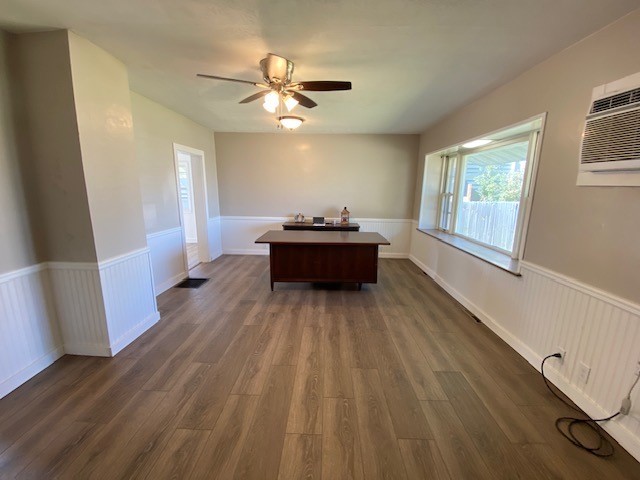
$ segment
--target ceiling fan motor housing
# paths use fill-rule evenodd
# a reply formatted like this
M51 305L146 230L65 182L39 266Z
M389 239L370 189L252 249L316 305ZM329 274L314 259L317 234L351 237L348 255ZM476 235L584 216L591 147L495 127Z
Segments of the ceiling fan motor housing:
M269 53L266 58L264 58L260 61L260 65L265 82L270 84L277 83L284 85L291 83L294 67L294 65L292 61L274 54Z

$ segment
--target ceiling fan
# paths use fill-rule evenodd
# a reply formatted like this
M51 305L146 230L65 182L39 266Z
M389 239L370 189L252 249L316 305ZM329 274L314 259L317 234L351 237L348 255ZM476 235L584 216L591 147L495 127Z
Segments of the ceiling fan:
M290 111L298 103L307 108L314 108L318 104L310 98L299 92L304 91L328 91L349 90L353 87L350 81L317 81L293 82L292 77L294 69L294 63L290 60L270 53L260 61L260 66L263 76L264 83L197 73L197 76L211 79L243 83L249 84L264 89L240 101L241 104L248 103L264 97L271 97L272 101L264 103L267 110L272 111L267 106L271 107L282 99ZM274 106L272 114L276 111Z

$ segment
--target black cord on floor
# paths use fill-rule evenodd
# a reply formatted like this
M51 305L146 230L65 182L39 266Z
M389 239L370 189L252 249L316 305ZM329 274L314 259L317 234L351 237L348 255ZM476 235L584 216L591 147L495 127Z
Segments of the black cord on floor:
M608 457L614 454L614 448L611 442L608 440L604 431L597 422L602 422L610 420L620 415L620 410L618 412L608 417L600 419L583 418L571 417L561 417L556 420L555 425L557 430L568 440L576 446L598 457ZM598 442L596 446L589 446L575 436L574 429L578 425L585 425L591 429L597 436ZM557 393L545 376L544 369L545 362L551 357L561 358L561 354L555 353L545 357L542 361L541 368L541 373L544 381L550 392L570 408L580 413L584 413Z

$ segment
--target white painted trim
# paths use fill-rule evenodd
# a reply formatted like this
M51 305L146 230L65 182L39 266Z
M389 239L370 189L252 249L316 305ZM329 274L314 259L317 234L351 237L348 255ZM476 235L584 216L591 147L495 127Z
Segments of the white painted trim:
M30 266L0 274L0 284L5 283L20 277L45 270L47 267L47 262L36 264Z
M401 259L408 259L410 254L406 253L389 253L379 252L379 258Z
M640 305L634 303L628 300L592 286L571 277L566 276L549 269L527 261L521 261L521 268L532 271L551 279L563 285L596 298L611 305L624 310L632 314L640 317Z
M420 261L418 258L411 254L408 258L424 272L432 278L434 278L436 274L434 270L430 269L427 265Z
M280 230L283 222L293 220L287 217L221 216L221 233L222 253L227 254L268 255L268 248L260 248L255 245L255 239L268 230ZM408 258L410 250L412 219L384 219L354 218L353 221L359 223L363 232L379 232L390 241L391 245L387 246L380 246L380 258Z
M242 221L265 222L282 222L293 221L293 217L276 217L244 216L220 216L221 219L225 221ZM351 222L358 223L359 221L366 222L374 222L397 223L409 223L415 221L411 219L381 218L363 218L351 218ZM326 217L325 219L331 220L334 218Z
M202 156L204 159L204 151L199 149L173 142L173 146L175 151L177 149L187 153Z
M229 255L269 255L269 249L225 249L222 254Z
M379 218L351 218L350 221L357 223L361 221L364 222L373 222L394 223L411 223L412 221L411 219Z
M111 356L115 355L135 340L146 331L158 322L160 318L160 313L157 311L151 314L141 322L136 325L132 328L116 342L111 345L110 352Z
M98 270L98 262L60 262L56 261L54 262L47 262L46 264L48 269L53 270L80 270L87 271Z
M5 380L0 385L0 399L6 395L27 381L52 364L58 359L62 357L65 353L63 347L60 345L45 354L25 367L21 370Z
M215 217L209 217L207 224L209 231L209 247L210 257L209 262L214 260L223 254L222 245L222 221L220 215Z
M149 247L144 247L139 249L120 255L98 262L98 269L102 270L118 264L129 260L140 255L147 254L150 252Z
M472 313L476 316L490 329L533 366L536 370L540 371L542 356L537 353L525 343L503 327L498 321L461 293L413 255L409 259L431 277L446 291ZM527 262L526 267L531 271L542 275L560 284L577 290L587 295L591 295L603 301L636 315L639 309L636 305L567 277ZM548 370L548 379L569 397L585 412L593 418L602 418L613 413L604 409L574 385L557 370L550 366ZM609 433L635 458L640 459L640 439L616 419L601 425Z
M225 216L220 216L221 220L226 221L238 221L261 222L284 222L292 220L292 218L286 217L270 217L248 216Z
M194 201L194 213L196 225L199 261L208 261L211 257L208 227L209 209L205 154L203 150L179 144L174 141L173 146L174 168L176 191L176 199L178 204L183 253L184 269L188 272L189 269L188 260L186 231L183 222L184 214L180 197L179 170L179 165L178 152L188 153L195 156L199 157L198 164L199 162L202 172L202 183L201 187L204 195L203 203L204 211L198 208L194 188L192 193ZM193 185L193 168L191 168L191 181ZM194 161L193 156L190 161Z
M155 294L157 296L179 283L188 277L188 273L183 271L158 285L155 288L156 291Z
M569 382L554 369L551 367L547 370L545 367L545 373L548 379L565 394L572 399L575 404L592 418L604 418L612 414L606 411ZM600 424L621 446L637 459L640 459L640 439L637 437L616 419ZM537 357L534 364L529 358L525 357L539 372L540 370L541 357Z
M71 343L65 342L64 347L65 354L84 356L112 357L111 348L105 345L100 344L80 343Z
M156 232L151 233L146 235L147 240L173 234L178 232L181 231L182 227L178 226L179 227L174 227L169 229L163 230Z

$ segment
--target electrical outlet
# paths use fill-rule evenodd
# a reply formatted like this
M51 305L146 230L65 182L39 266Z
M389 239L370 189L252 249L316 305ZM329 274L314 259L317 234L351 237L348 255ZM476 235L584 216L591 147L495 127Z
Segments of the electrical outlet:
M566 358L566 352L564 348L560 346L556 347L556 352L560 353L562 358L558 359L559 363L563 364Z
M578 372L578 379L581 384L586 384L588 381L591 369L590 367L582 362L580 362Z

